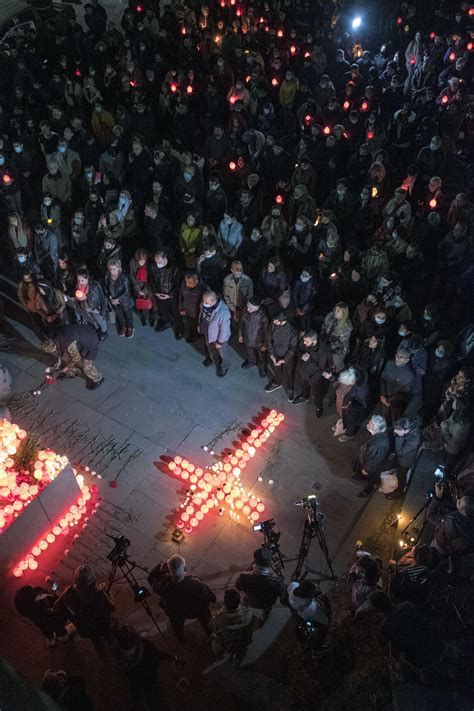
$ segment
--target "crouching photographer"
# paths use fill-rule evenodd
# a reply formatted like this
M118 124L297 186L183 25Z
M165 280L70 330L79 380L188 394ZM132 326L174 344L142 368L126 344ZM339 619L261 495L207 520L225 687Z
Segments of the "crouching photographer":
M474 573L474 496L470 495L456 496L453 486L447 487L445 480L441 480L435 484L435 491L428 510L428 520L435 528L435 533L431 546L438 552L452 577L453 581L461 582L470 579Z
M186 574L186 563L184 558L178 555L172 555L166 563L159 563L149 574L148 581L154 592L161 596L160 605L169 618L174 634L181 641L184 637L184 622L189 619L197 619L207 634L211 635L211 612L208 604L216 602L216 597L207 585L197 578Z
M296 623L296 634L299 646L302 651L309 652L315 659L329 652L329 647L324 644L331 620L331 608L329 600L312 581L304 580L300 582L292 582L287 589L288 604Z
M236 581L236 589L244 594L244 603L260 612L261 623L265 622L272 608L284 591L284 584L282 579L275 574L271 566L272 562L271 552L267 547L262 547L253 552L254 559L251 570L240 574Z

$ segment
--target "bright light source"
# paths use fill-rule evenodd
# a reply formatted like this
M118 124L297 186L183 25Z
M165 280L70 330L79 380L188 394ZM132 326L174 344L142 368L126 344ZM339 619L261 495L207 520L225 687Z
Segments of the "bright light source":
M352 29L356 29L360 27L361 25L361 18L362 17L358 16L354 18L352 22Z

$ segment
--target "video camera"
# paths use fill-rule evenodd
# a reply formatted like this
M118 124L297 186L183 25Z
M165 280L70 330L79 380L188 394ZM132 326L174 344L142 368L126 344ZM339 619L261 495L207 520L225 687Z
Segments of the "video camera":
M258 532L262 532L267 539L270 544L275 544L280 540L281 532L275 530L275 523L274 519L269 519L267 520L253 525L253 531Z
M130 541L123 536L117 537L105 534L115 542L115 544L111 551L106 556L109 561L115 565L119 565L126 561L128 557L128 549L131 545Z

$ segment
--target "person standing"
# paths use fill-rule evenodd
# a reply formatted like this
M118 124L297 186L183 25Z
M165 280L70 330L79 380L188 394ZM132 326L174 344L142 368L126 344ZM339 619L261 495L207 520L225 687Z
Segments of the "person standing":
M411 354L407 349L399 348L395 355L395 359L388 360L381 374L380 395L380 400L383 406L383 414L388 422L394 422L402 416L412 395L415 385L415 374L410 365L410 360Z
M223 287L223 297L224 301L231 313L233 321L239 322L243 311L245 310L248 301L253 295L253 283L250 277L243 273L243 267L240 261L234 260L231 265L231 273L224 278Z
M76 275L76 279L74 295L74 300L69 300L68 303L73 305L76 317L79 322L88 323L97 330L100 341L104 341L108 336L107 329L106 311L107 307L106 298L101 285L90 277L87 269L78 269Z
M206 291L203 296L199 319L198 331L205 337L206 352L206 356L202 363L206 367L214 364L216 368L216 373L218 377L225 377L229 368L229 362L227 353L229 340L231 335L231 315L228 308L222 299L219 299L215 292L211 291Z
M293 375L294 357L297 345L297 331L288 321L287 315L285 311L281 311L278 315L273 318L270 328L268 350L270 358L270 379L264 390L269 393L283 386L289 395L290 394L293 380Z
M261 305L261 300L257 297L251 297L248 302L245 310L239 323L239 342L244 344L246 349L246 359L241 363L241 368L246 369L250 368L256 364L260 377L264 377L267 373L267 362L269 321L267 313Z
M304 580L300 582L291 582L287 589L288 601L291 610L297 622L297 635L300 647L305 651L310 652L313 657L317 657L328 652L329 648L324 643L329 627L331 616L331 610L329 601L316 586L314 582L309 580Z
M188 344L199 340L200 336L198 332L198 322L201 304L203 295L206 290L206 287L196 269L185 271L184 279L181 283L178 298L178 307L180 315L184 320L187 325L188 334L185 340Z
M160 604L170 621L175 637L180 640L184 640L184 622L189 619L197 619L205 631L207 635L211 635L211 612L208 604L216 602L216 597L209 587L196 577L186 574L186 561L182 556L175 554L169 558L166 564L161 563L152 570L148 577L148 581L152 588L161 598Z
M180 340L183 336L183 328L181 316L178 309L178 296L180 281L180 271L177 265L172 263L167 253L162 250L155 251L154 260L151 266L151 282L156 300L156 305L158 313L158 321L155 328L156 331L161 332L171 327L173 328L175 339Z
M323 413L323 400L329 386L329 382L343 370L346 357L349 351L349 343L353 328L352 324L349 318L349 310L347 304L339 301L325 319L320 334L320 359L321 375L315 383L316 417L320 418Z
M421 430L419 421L417 417L410 417L406 416L401 418L395 422L393 429L395 457L396 457L396 466L398 481L398 488L396 492L385 496L389 499L394 499L404 491L407 483L407 476L410 470L414 467L422 440Z
M379 415L373 415L370 419L367 425L367 429L370 434L370 438L362 444L359 450L355 465L355 473L352 478L356 481L365 481L366 485L364 489L359 495L360 498L367 498L373 491L379 480L380 474L387 459L390 447L390 443L387 431L387 424L385 418Z
M307 402L313 393L313 384L320 374L319 359L319 348L317 332L308 330L304 334L298 345L295 373L292 390L290 394L292 403L297 405Z
M116 316L118 335L128 338L133 338L134 334L131 290L129 277L122 270L122 265L120 259L110 259L107 264L107 273L104 280L106 293L111 303Z

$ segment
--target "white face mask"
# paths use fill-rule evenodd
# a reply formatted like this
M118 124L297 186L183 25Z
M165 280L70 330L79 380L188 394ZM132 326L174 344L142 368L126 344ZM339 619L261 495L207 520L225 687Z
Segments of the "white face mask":
M398 334L402 337L405 337L407 335L407 331L405 329L401 328L398 330Z
M156 262L155 262L158 269L161 269L165 267L166 266L166 262L160 261Z
M209 188L211 191L215 191L219 188L219 184L211 183L209 184Z
M302 232L304 230L304 226L299 224L295 224L295 230L298 232Z
M203 303L203 307L206 309L209 309L213 307L214 305L215 304L211 304Z
M242 277L242 272L240 271L235 271L233 272L234 278L239 279Z
M260 236L259 234L253 233L252 232L250 239L252 240L250 241L257 242L259 240Z
M303 276L302 274L300 277L300 280L304 283L308 282L311 278L311 276L307 275Z
M46 199L44 199L44 205L46 206L50 206L52 204L52 200L48 198Z
M224 218L224 223L227 225L231 225L233 223L233 219L231 218Z
M435 352L435 356L440 359L444 357L445 355L444 351L442 350L436 349Z
M216 253L216 250L212 250L204 253L205 258L209 258L213 257Z

